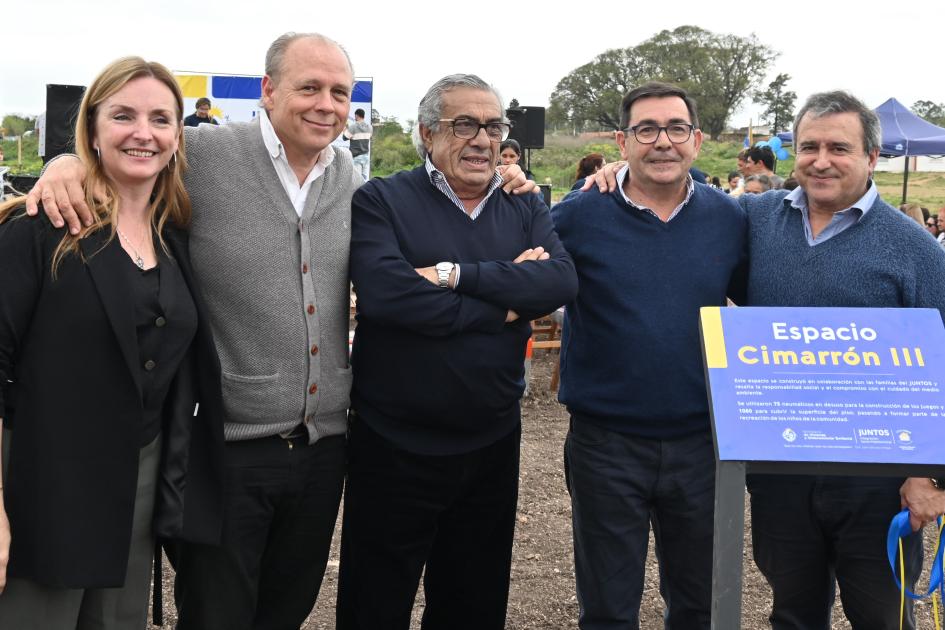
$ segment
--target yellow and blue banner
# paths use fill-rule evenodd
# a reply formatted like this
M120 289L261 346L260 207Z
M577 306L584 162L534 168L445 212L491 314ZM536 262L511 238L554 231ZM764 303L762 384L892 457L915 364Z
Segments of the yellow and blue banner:
M184 98L184 116L194 113L197 98L206 97L211 100L211 114L221 124L238 121L250 121L258 115L261 108L260 102L262 77L205 73L181 73L175 74ZM352 94L349 118L353 120L353 112L359 108L365 109L369 121L373 98L373 79L356 79Z

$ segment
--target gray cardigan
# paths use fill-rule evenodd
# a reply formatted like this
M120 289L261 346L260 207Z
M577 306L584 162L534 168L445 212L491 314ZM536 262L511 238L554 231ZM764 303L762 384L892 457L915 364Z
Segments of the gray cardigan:
M265 146L257 119L254 123L237 123L219 127L208 125L185 129L188 166L185 182L194 205L190 241L191 260L206 305L222 369L221 382L226 420L223 430L228 441L263 437L283 433L304 422L312 443L323 436L344 434L352 375L348 359L350 200L361 179L353 170L349 152L330 147L336 156L324 174L312 183L301 221L280 183Z

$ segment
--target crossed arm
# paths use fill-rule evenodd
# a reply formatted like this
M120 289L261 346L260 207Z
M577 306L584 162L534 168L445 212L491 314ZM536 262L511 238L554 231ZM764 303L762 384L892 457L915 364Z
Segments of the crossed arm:
M537 245L526 250L512 260L466 263L460 262L460 280L456 290L439 287L433 267L416 268L401 250L393 219L396 213L379 194L364 188L357 192L352 203L351 277L358 295L359 309L363 316L381 324L403 328L429 336L447 336L467 331L498 332L507 322L540 316L571 300L576 293L577 282L572 261L555 236L547 209L536 210L529 238Z

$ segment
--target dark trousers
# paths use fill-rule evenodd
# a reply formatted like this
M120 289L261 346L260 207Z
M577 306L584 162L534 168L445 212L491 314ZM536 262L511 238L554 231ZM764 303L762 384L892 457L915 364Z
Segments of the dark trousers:
M774 630L829 630L837 582L844 611L854 630L891 630L899 628L900 594L894 583L886 554L886 534L892 517L900 511L899 488L903 480L899 478L836 477L753 475L747 481L751 495L752 531L755 562L773 589L774 603L770 619ZM922 560L922 543L920 534L904 539L906 575L914 580ZM903 627L910 629L915 627L911 601L907 598L907 610Z
M290 440L274 437L226 443L226 482L222 542L220 546L180 544L171 555L177 573L175 587L179 630L297 630L313 609L325 570L343 486L345 458L345 436L333 436L308 446L306 438Z
M339 630L408 630L420 576L424 573L425 608L421 627L425 630L501 630L505 625L518 486L520 428L493 444L470 453L442 456L417 455L400 449L365 425L362 420L353 420L350 431L348 480L346 485L336 626Z
M573 420L565 445L565 456L572 507L577 595L580 608L579 625L583 630L639 629L639 610L642 596L649 532L652 524L660 570L660 591L665 603L665 629L692 630L710 627L714 489L714 450L708 433L671 440L646 439L609 431L591 423Z

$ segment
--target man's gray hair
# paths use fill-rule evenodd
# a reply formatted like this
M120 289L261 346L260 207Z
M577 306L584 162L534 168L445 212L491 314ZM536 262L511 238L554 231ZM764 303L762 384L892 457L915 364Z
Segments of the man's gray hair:
M830 91L811 95L798 112L793 123L794 142L796 146L799 139L798 133L799 125L804 116L809 114L814 119L827 115L845 113L854 113L858 115L863 131L863 143L866 154L870 154L875 149L881 149L882 143L882 135L881 126L878 116L861 101L848 92L842 91Z
M763 192L766 192L772 189L772 184L771 180L767 175L761 174L753 174L745 178L745 185L746 189L749 182L759 182L764 189Z
M418 119L413 129L412 136L413 143L421 159L426 160L427 152L420 131L421 124L435 132L439 127L439 121L442 115L443 95L452 89L464 87L487 91L494 94L498 103L503 121L507 120L504 114L505 110L501 95L495 88L474 74L453 74L442 78L433 84L421 100L418 109Z
M282 70L286 52L290 45L297 40L306 38L315 40L324 44L335 46L342 52L346 59L351 73L352 82L354 78L354 72L350 57L344 47L334 40L318 33L303 33L287 32L275 39L267 51L265 59L265 72L274 82L278 82L278 77Z

